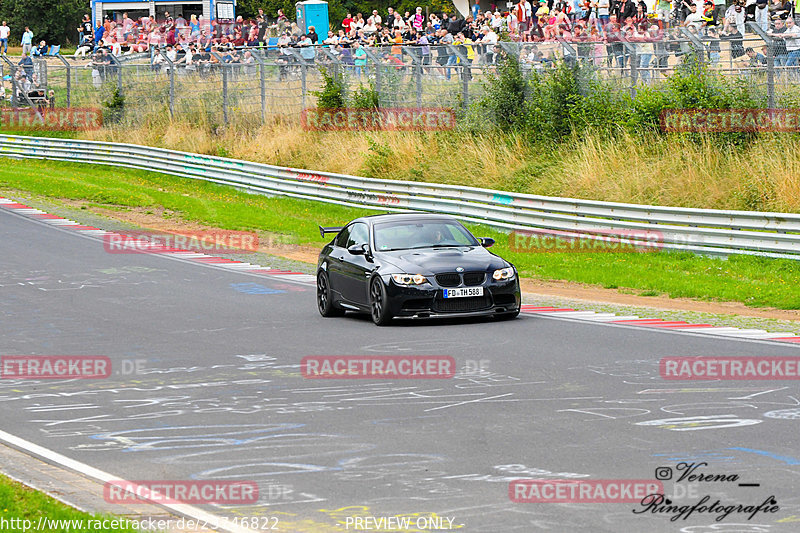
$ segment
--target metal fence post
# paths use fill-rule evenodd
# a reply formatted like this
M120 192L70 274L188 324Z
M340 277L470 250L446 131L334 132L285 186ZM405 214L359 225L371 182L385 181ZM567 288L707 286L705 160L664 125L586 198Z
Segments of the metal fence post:
M67 94L66 99L66 107L71 107L71 66L69 62L62 56L59 53L56 57L63 63L66 68L66 90Z
M382 88L382 84L381 63L379 59L368 47L365 46L361 48L367 56L368 60L372 62L375 68L375 90L378 95L380 101L380 97Z
M686 28L682 26L681 33L692 43L692 47L695 51L695 54L701 66L705 64L706 48L703 42L694 34Z
M302 101L301 105L302 109L306 109L307 89L307 65L305 62L301 64L301 83L302 97Z
M414 71L415 82L416 102L417 109L422 107L422 74L421 55L415 50L410 47L404 46L401 50L412 59L412 64Z
M174 62L169 59L164 51L159 51L159 53L163 59L167 62L169 69L168 68L169 78L169 100L168 105L171 119L174 117L174 99L175 95L174 90L174 74L175 66Z
M229 123L228 96L228 65L224 63L219 63L222 70L222 75L223 117L224 123L227 124Z
M266 123L266 80L265 65L262 57L258 54L253 54L253 56L259 64L260 80L260 90L261 112L261 119L262 123Z
M767 80L768 102L768 109L775 109L775 83L774 44L773 39L769 36L764 31L759 25L754 22L748 22L749 28L763 40L767 46Z
M628 41L621 37L621 41L625 51L628 51L630 63L631 86L630 88L631 98L636 98L637 90L636 86L638 79L638 66L639 58L638 58L636 46ZM622 70L624 73L624 68Z
M115 66L117 70L117 89L119 94L122 95L123 93L123 77L122 66L120 62L114 55L109 53L108 54Z

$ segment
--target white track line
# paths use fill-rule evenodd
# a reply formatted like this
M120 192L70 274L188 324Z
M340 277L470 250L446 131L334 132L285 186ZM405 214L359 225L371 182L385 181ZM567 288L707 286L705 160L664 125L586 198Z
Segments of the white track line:
M85 464L33 443L0 430L0 440L21 451L41 457L48 462L68 468L84 475L105 483L116 481L130 482ZM214 526L215 528L233 533L256 533L255 530L229 523L223 517L209 513L191 505L183 504L175 504L159 503L155 505L171 510L180 515L205 522L208 527Z

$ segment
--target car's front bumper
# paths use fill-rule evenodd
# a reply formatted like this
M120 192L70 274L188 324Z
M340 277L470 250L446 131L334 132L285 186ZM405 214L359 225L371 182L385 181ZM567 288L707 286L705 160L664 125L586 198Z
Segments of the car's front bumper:
M443 298L444 288L434 283L428 283L418 286L401 286L390 280L386 283L389 311L394 317L403 318L458 317L500 315L519 311L521 300L519 282L517 278L507 281L497 281L490 279L478 286L483 287L485 295L481 297Z

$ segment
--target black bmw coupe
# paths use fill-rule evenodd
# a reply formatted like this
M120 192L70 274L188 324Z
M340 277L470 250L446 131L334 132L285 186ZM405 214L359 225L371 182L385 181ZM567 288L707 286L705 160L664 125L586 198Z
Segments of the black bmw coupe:
M491 238L476 239L461 223L451 216L426 214L387 214L358 218L343 227L320 227L321 234L336 233L336 237L320 251L317 272L317 301L319 311L323 317L342 316L346 310L370 313L375 324L386 325L395 317L416 318L491 315L501 319L515 318L519 315L521 299L519 282L515 266L485 249L495 244Z

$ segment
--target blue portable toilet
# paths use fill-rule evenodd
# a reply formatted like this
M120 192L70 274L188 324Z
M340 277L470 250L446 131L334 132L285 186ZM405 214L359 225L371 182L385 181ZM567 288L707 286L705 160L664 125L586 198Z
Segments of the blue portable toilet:
M307 33L310 26L313 26L321 39L326 38L329 30L329 21L328 2L317 0L308 0L296 3L296 9L297 23L300 29L303 33Z

